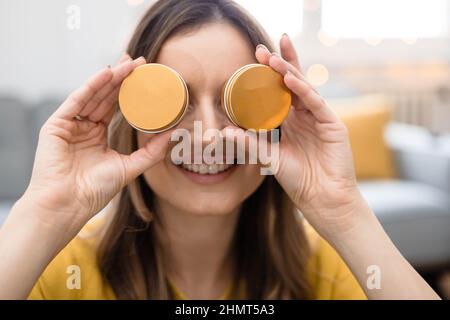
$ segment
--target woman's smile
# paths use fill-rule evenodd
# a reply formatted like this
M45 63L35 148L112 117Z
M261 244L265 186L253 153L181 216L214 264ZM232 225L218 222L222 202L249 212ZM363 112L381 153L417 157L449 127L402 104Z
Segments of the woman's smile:
M196 183L203 184L214 184L219 183L225 180L234 173L239 165L235 164L207 164L203 163L201 164L183 164L177 165L173 164L183 175L192 181Z

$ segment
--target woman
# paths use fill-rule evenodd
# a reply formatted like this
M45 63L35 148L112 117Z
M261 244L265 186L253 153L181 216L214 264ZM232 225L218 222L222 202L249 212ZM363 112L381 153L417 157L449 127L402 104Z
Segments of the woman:
M245 11L230 0L166 0L155 3L143 17L128 46L127 53L115 67L103 69L70 95L42 127L30 185L14 206L0 233L0 298L67 299L153 299L186 298L202 299L235 298L339 299L356 298L386 299L397 298L433 299L439 298L394 247L358 190L346 128L313 88L304 80L293 45L286 34L280 40L281 55L275 53L265 33ZM281 127L279 162L274 176L260 176L258 165L234 165L222 172L223 166L207 177L189 171L193 168L173 164L170 158L170 131L154 135L137 132L123 118L116 106L119 87L123 79L136 67L149 62L163 63L178 71L188 84L191 101L188 113L178 126L192 130L193 120L201 120L204 128L224 129L231 126L220 106L220 88L238 67L251 63L267 64L282 75L286 86L292 91L293 107ZM108 214L79 232L93 216L115 197ZM377 276L381 283L370 286L370 276Z

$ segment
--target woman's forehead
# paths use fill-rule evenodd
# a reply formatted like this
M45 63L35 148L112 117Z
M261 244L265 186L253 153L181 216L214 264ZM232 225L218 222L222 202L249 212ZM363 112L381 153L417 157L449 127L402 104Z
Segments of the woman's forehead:
M164 64L173 68L184 78L186 82L198 84L205 81L210 82L224 82L238 69L247 64L257 62L254 53L254 49L249 41L234 27L230 23L213 23L207 24L190 32L178 34L168 39L163 45L161 49L156 62Z

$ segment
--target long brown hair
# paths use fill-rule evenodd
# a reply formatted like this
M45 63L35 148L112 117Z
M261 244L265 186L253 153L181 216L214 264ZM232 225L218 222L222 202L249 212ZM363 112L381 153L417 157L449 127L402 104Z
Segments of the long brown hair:
M282 298L299 299L310 297L309 287L306 274L306 266L309 255L308 243L299 217L292 203L273 176L268 176L253 194L246 199L242 204L234 240L234 247L235 282L243 285L245 293L243 298L254 299L278 299ZM106 281L110 284L117 298L122 299L169 299L174 296L167 279L163 256L164 251L156 235L154 226L158 219L158 215L154 208L152 191L141 175L123 190L118 197L114 214L99 244L98 256L99 264ZM214 21L223 21L231 24L245 36L254 48L260 43L264 44L272 51L273 47L267 35L249 13L231 0L160 0L151 6L138 25L130 41L127 51L133 59L143 55L150 62L154 62L163 43L173 34L184 31L188 31ZM136 132L117 111L110 128L110 146L119 152L129 154L137 148Z

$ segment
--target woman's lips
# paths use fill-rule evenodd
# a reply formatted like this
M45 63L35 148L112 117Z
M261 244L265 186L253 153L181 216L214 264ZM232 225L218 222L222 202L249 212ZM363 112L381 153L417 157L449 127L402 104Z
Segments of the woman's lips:
M200 184L213 184L218 183L223 181L227 178L233 173L237 166L238 165L233 164L229 165L223 164L216 164L212 165L202 164L183 164L179 165L174 165L188 178L194 182Z

